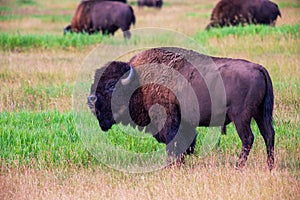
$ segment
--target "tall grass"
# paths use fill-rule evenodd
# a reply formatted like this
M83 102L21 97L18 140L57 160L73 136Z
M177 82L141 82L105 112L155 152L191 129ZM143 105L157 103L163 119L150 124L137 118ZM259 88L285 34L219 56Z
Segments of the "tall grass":
M15 34L7 33L0 33L0 49L7 51L20 50L24 50L32 48L49 49L53 48L57 49L80 48L95 44L98 44L102 42L105 36L101 34L90 35L86 34L76 34L56 35L45 35L29 34L13 33ZM263 38L267 36L274 37L278 39L285 37L298 37L300 33L300 24L294 25L285 25L278 27L273 28L268 26L258 25L251 25L243 27L242 26L236 27L227 27L220 29L215 28L208 31L202 31L198 33L194 36L194 39L201 44L206 45L211 39L216 38L224 38L230 36L240 37L252 35L258 35ZM48 18L42 17L49 20L57 20L54 18ZM40 17L40 15L36 15L36 17ZM18 16L12 16L14 18Z
M299 147L299 126L293 123L275 122L276 138L276 169L271 173L264 169L266 158L266 152L262 138L258 133L257 127L253 127L255 135L255 142L245 169L241 171L235 171L234 167L241 145L233 126L228 126L228 135L222 136L219 146L213 149L209 154L202 158L198 155L202 137L206 134L206 129L200 128L195 156L188 158L185 166L181 168L170 168L146 174L126 174L105 167L94 158L86 149L76 131L72 113L60 113L56 111L47 111L40 113L22 111L17 113L1 112L0 117L0 124L6 126L0 126L0 185L1 191L0 198L4 199L67 198L74 199L79 198L88 199L94 197L107 199L131 198L154 199L179 197L183 199L216 198L224 198L233 199L237 197L244 199L260 198L267 199L296 199L300 198L299 189L299 171L300 161L297 150L297 144ZM116 146L120 145L127 150L138 152L145 149L152 150L153 140L143 144L131 146L132 138L126 133L124 127L114 127L109 137Z
M111 170L104 170L101 168L94 168L80 169L73 167L69 170L60 169L48 171L32 169L10 170L10 176L1 177L0 181L3 191L11 191L13 192L0 193L0 199L150 199L219 199L273 199L277 200L287 199L298 200L300 196L299 191L299 182L289 176L287 172L283 171L277 171L271 174L262 170L253 168L245 170L241 172L232 170L230 167L219 167L208 166L204 168L196 165L194 167L190 167L178 169L168 169L149 174L135 175L130 175Z
M57 35L47 35L25 34L17 33L13 34L7 33L0 33L0 48L5 51L22 50L34 49L36 48L45 49L56 48L61 49L76 48L80 48L95 44L100 44L104 37L102 34L89 35L87 34L75 34Z
M35 5L37 4L35 1L31 0L17 0L17 4L21 6L24 5L32 5L30 6Z
M86 151L79 138L72 120L72 115L69 113L63 114L53 111L51 112L36 113L26 112L14 113L2 112L0 115L0 124L5 124L5 126L1 126L0 133L0 157L3 163L18 167L23 165L28 166L43 167L56 166L65 167L69 164L84 166L95 159Z
M3 164L16 167L23 166L45 168L56 166L65 168L69 165L84 166L93 166L97 162L96 158L92 156L83 144L75 125L73 118L73 114L69 112L65 113L60 113L56 111L49 111L38 113L26 111L20 112L2 112L0 115L0 124L5 125L0 127L0 157ZM297 149L300 144L299 125L295 122L289 121L278 123L276 119L275 125L276 137L276 161L278 169L288 169L292 172L296 172L300 170L300 156L297 156ZM151 136L144 133L138 133L137 130L119 125L112 128L105 137L111 144L113 148L121 148L125 151L136 153L144 153L157 151L159 149L164 149L164 145L159 143ZM201 151L205 144L204 137L209 134L208 128L198 128L198 137L195 155L199 161L199 156L216 155L222 159L218 160L226 164L226 155L237 156L241 149L241 142L232 124L227 129L228 134L220 138L219 144L204 155ZM252 123L252 127L256 140L251 154L253 158L260 158L248 161L253 165L264 165L264 161L261 164L259 160L265 160L266 154L265 145L256 125ZM234 166L236 159L231 160L231 165ZM96 122L94 126L99 126Z
M71 97L73 89L72 85L66 84L61 84L57 85L51 84L41 84L31 85L26 82L22 82L19 87L11 88L4 88L0 90L3 95L0 99L2 104L6 109L19 110L43 110L56 107L58 108L62 106L66 106L71 103L68 101Z
M71 21L72 17L71 15L55 15L35 14L27 15L13 14L15 15L9 14L10 15L6 14L7 15L0 15L0 21L14 21L18 20L21 21L21 20L30 18L37 19L42 19L40 20L44 23L52 23L63 22L68 23ZM1 6L0 8L0 13L1 11Z
M101 34L87 35L89 34L75 34L77 33L62 35L54 35L50 34L42 35L34 34L8 33L2 32L0 35L0 48L3 50L12 50L17 48L21 49L24 48L26 49L35 47L48 49L52 48L81 47L91 45L97 43L101 43L105 37ZM208 31L201 31L192 37L197 41L201 43L206 44L212 39L221 39L233 36L236 38L239 38L247 36L253 36L262 38L270 38L274 37L276 39L290 37L295 39L299 37L300 32L300 24L296 24L292 25L285 25L278 27L271 27L263 25L252 25L232 27L214 28ZM51 19L52 16L46 16L34 15L35 17L40 18ZM163 40L167 38L165 38L157 37L157 40ZM19 16L10 16L14 18Z
M225 38L229 36L241 37L248 36L258 36L262 38L267 37L275 37L279 40L283 37L295 37L293 38L299 37L300 33L300 24L297 24L293 25L284 25L277 27L272 27L264 25L255 25L239 26L235 26L219 28L213 28L208 31L203 31L199 32L194 36L195 40L201 43L201 44L205 44L212 38Z
M252 124L255 140L245 169L237 171L233 169L241 148L241 142L232 123L228 128L227 135L222 135L217 145L208 154L202 155L203 146L209 142L204 138L211 133L209 128L199 127L195 154L186 158L186 165L180 168L170 168L146 174L127 174L104 167L85 147L74 120L71 100L74 81L84 59L94 45L102 42L105 38L101 35L72 34L62 35L62 29L73 13L78 1L70 0L63 1L57 0L50 1L36 0L12 0L0 7L0 83L0 199L156 199L300 199L300 131L300 103L299 68L300 64L299 27L299 4L297 0L277 1L282 14L274 28L262 26L228 27L203 31L215 2L207 1L189 0L189 5L184 1L176 0L168 1L166 6L159 10L148 8L140 9L133 7L138 20L135 28L158 26L180 31L192 37L206 49L210 55L245 59L261 64L267 68L273 81L275 97L274 120L276 136L275 147L275 169L270 173L266 168L266 152L265 145L256 125ZM142 141L127 133L145 134L121 125L112 128L109 132L104 134L113 147L120 147L134 153L143 153L160 149L164 149L164 145L158 143L149 135ZM96 130L100 130L95 118L90 122ZM169 38L164 35L155 39L162 42Z
M3 13L12 11L12 8L7 6L0 6L0 13L2 14Z
M23 19L23 16L21 15L0 15L0 21L8 21L19 20Z
M83 144L76 130L75 124L72 113L60 113L56 111L52 111L37 113L23 111L18 113L1 112L0 117L0 124L6 124L0 127L0 157L3 163L9 166L27 166L45 168L56 166L63 167L67 167L67 165L88 166L96 162L96 158L91 155ZM137 153L145 153L155 151L160 148L164 148L164 145L159 145L154 138L144 133L139 133L135 130L129 127L118 126L114 126L107 135L107 139L110 144L116 148L120 147L127 151L131 151ZM128 133L144 134L142 138L136 136Z

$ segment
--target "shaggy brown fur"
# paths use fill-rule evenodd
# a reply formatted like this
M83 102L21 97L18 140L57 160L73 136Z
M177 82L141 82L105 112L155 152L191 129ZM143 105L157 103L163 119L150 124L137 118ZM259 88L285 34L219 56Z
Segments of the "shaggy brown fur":
M274 3L268 0L220 0L217 4L213 10L211 16L211 21L209 25L208 25L206 29L213 27L217 27L230 26L230 25L234 26L240 24L244 25L245 24L252 24L250 23L259 24L265 24L269 25L274 26L278 16L282 16L278 8L277 4Z
M82 1L78 6L75 12L71 21L71 30L74 32L81 32L85 31L89 33L92 31L92 27L91 14L90 15L91 6L96 2L94 1Z
M254 140L254 136L251 130L250 123L252 118L256 121L267 147L268 163L270 170L274 167L274 129L272 123L272 117L274 101L272 82L266 69L260 65L239 59L221 58L206 56L193 51L177 48L155 48L143 51L134 56L128 63L122 62L109 62L105 67L96 71L94 83L91 88L91 94L88 98L88 104L91 110L96 116L102 130L107 131L114 123L120 123L136 125L147 128L159 142L167 143L166 149L171 159L174 154L182 163L185 154L193 153L195 146L196 134L195 127L200 126L225 126L232 121L235 126L242 143L242 150L237 166L242 167L246 161ZM134 76L128 84L124 85L120 84L119 80L124 78L132 68ZM218 80L223 86L224 95L219 90ZM212 104L217 101L214 112L212 110ZM151 110L154 105L160 105L157 109ZM224 104L218 102L224 97ZM195 100L193 94L197 95Z
M113 34L120 27L124 33L125 37L130 37L130 33L126 33L124 32L129 31L131 23L135 25L135 16L132 7L124 3L119 2L115 1L93 0L88 0L86 1L82 1L77 7L73 17L71 21L71 24L67 26L64 30L65 34L67 31L76 32L86 32L90 34L101 31L103 33Z

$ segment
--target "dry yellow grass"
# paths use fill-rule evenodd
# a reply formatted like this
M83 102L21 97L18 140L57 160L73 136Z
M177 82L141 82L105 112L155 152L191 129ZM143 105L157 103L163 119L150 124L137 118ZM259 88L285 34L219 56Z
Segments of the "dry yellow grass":
M71 95L72 91L64 91L63 88L61 92L56 98L46 99L47 95L41 93L44 91L40 91L40 96L34 95L38 92L44 88L53 87L72 85L76 79L77 73L81 66L83 60L87 53L78 51L74 52L66 52L62 51L58 53L54 51L40 51L36 52L4 52L0 56L2 65L0 68L0 73L2 77L2 86L0 89L1 98L0 105L0 111L7 110L34 109L32 110L55 109L62 111L66 111L71 109ZM27 88L28 89L27 93L23 90ZM31 102L35 105L30 106ZM46 105L46 101L48 101L48 105Z
M271 174L269 171L255 167L248 167L242 171L236 171L230 166L215 166L213 163L204 167L198 164L193 167L185 167L180 169L172 168L147 174L125 174L108 169L103 170L103 168L83 169L72 168L67 170L62 169L46 170L27 169L11 170L6 175L0 175L0 198L3 199L117 199L192 199L276 199L280 200L287 199L292 199L296 200L300 198L300 185L299 180L295 179L288 171L282 170L274 170Z

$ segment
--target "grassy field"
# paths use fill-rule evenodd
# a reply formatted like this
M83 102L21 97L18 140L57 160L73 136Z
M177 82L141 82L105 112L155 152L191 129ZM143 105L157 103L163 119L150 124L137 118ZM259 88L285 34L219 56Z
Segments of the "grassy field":
M194 40L210 55L245 59L261 64L267 68L273 81L275 97L274 124L276 133L275 148L275 168L271 173L267 170L265 145L256 125L252 124L255 140L246 167L242 170L235 170L234 166L241 148L241 143L233 125L229 125L227 135L221 136L218 147L213 148L208 154L203 154L202 149L205 138L209 133L209 128L198 128L199 135L195 155L188 157L186 165L180 168L170 168L142 174L125 173L111 168L98 161L85 147L76 126L72 103L73 90L84 60L97 45L105 40L114 40L114 38L100 35L70 34L63 36L62 30L70 21L78 1L72 0L61 1L23 0L0 1L0 163L0 199L300 199L300 67L300 2L296 0L276 0L283 16L278 20L275 28L263 26L231 27L204 32L204 28L208 24L211 10L217 1L199 0L180 1L176 0L166 0L166 5L160 10L146 8L138 9L135 2L128 0L133 6L137 20L134 30L145 27L157 27L166 28L181 32ZM138 138L126 133L136 131L123 126L115 126L109 133L108 139L114 147L121 147L131 152L137 153L154 152L160 149L164 149L164 145L158 143L151 137ZM156 43L166 40L164 36L157 36Z

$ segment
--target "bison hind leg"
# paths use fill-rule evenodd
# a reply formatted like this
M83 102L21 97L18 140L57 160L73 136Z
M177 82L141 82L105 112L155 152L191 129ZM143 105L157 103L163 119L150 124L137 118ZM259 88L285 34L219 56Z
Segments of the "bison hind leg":
M221 127L221 131L222 135L226 135L227 131L226 133L226 125L224 125Z
M242 142L242 150L239 156L239 159L236 165L237 170L238 169L244 167L246 163L247 159L253 144L254 140L254 136L250 127L251 118L246 120L240 117L237 117L237 120L232 121L234 122L234 123L239 136Z
M270 172L274 167L274 141L275 133L271 117L269 120L266 116L265 118L261 112L261 115L255 117L255 120L263 137L266 146L267 152L267 162Z

